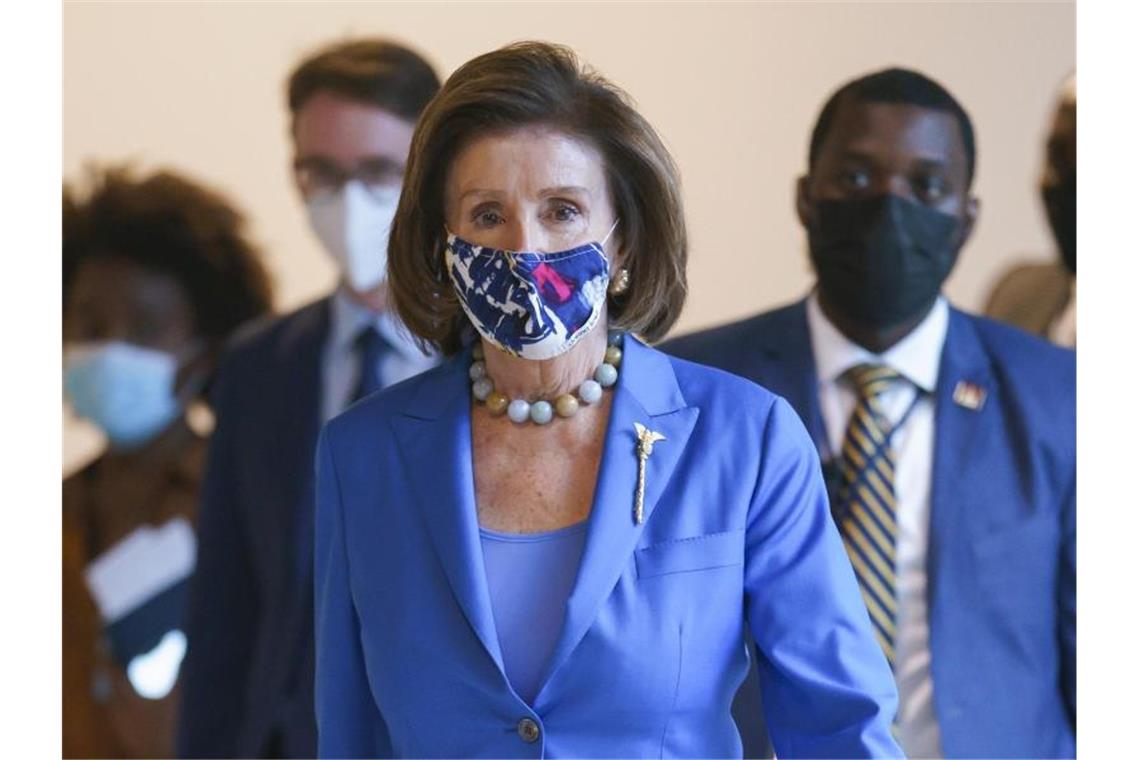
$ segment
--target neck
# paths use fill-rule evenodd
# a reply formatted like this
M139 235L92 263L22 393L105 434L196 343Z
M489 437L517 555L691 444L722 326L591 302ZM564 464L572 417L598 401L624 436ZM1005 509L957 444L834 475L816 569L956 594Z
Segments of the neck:
M524 399L532 402L539 399L552 400L563 394L576 392L583 381L592 377L595 370L604 359L607 343L606 320L603 315L594 328L582 338L565 354L546 360L532 360L519 358L502 351L484 341L483 345L487 373L494 383L497 390L511 399Z
M875 354L881 354L890 349L913 331L927 316L933 308L937 300L931 302L929 306L921 310L914 316L897 325L886 328L871 327L853 320L828 303L823 294L819 292L819 302L821 309L830 322L849 340Z
M376 313L382 313L388 311L389 305L387 282L385 281L368 291L359 291L353 288L346 282L342 283L345 292L352 301Z

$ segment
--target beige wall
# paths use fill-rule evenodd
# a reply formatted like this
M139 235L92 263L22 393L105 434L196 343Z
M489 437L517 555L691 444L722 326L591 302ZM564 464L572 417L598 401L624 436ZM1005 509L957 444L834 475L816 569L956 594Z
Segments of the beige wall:
M1034 192L1043 136L1056 85L1075 65L1075 11L1072 3L590 3L94 3L66 3L64 13L64 172L72 179L86 160L130 159L142 167L165 166L181 169L226 191L246 209L276 279L279 308L289 309L328 290L333 274L309 232L291 186L283 82L295 59L329 39L376 34L391 35L420 49L445 75L474 55L515 39L536 38L566 43L631 94L671 148L681 168L691 238L690 301L676 331L719 323L795 298L806 290L811 280L792 201L793 179L803 170L808 133L825 95L848 77L891 64L915 67L941 81L963 102L975 121L980 156L976 190L983 202L980 223L947 287L952 300L967 308L980 308L988 287L1003 268L1022 256L1047 257L1050 241ZM79 438L68 434L65 460L81 459Z

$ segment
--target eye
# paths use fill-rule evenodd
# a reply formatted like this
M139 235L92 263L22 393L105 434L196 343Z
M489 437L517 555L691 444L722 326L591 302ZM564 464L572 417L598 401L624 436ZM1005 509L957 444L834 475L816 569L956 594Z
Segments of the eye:
M840 181L845 188L852 190L861 191L870 187L871 183L871 176L870 172L864 169L856 168L844 170L840 176Z
M398 185L402 178L403 168L390 161L370 161L362 164L355 173L357 177L370 187L377 188Z
M938 201L946 195L948 191L948 184L941 176L933 175L925 175L917 178L913 183L916 195L925 202L930 203Z
M146 321L133 327L130 332L130 341L139 345L149 346L158 344L163 336L163 327L151 321Z
M76 342L86 342L104 339L108 332L99 324L92 320L77 319L70 327L69 331L69 337Z
M503 223L505 221L496 209L482 206L473 210L471 216L472 223L485 230Z
M558 203L551 209L551 217L556 221L562 223L571 222L581 216L581 212L578 208L571 204L565 203Z
M310 197L336 192L346 179L345 173L331 164L316 158L299 160L295 165L295 170L299 185L304 195Z
M72 333L77 341L81 342L103 340L107 339L113 332L113 325L100 311L85 304L81 307L76 309L71 323Z

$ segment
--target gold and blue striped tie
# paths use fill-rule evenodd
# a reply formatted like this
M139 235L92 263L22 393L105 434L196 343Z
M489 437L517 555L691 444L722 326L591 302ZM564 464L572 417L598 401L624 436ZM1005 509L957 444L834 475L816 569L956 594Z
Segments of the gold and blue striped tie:
M895 664L895 642L897 613L895 577L897 528L894 484L896 457L889 443L890 425L880 405L879 395L902 376L884 365L861 364L844 373L855 385L858 399L844 438L841 460L842 483L838 495L841 534L856 574L878 640L892 668Z

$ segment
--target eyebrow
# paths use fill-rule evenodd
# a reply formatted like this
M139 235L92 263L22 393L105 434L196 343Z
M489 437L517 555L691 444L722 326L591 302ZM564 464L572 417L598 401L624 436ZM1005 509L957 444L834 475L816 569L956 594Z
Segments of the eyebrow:
M949 170L951 165L949 161L939 159L927 158L919 158L914 163L914 167L930 170Z
M590 190L582 186L575 186L567 185L540 189L538 196L541 198L547 198L553 196L564 195L582 194L592 199L592 194ZM472 188L463 192L460 196L459 200L461 201L471 195L484 195L493 198L500 197L504 195L503 191L478 188Z
M839 160L857 160L872 163L876 163L876 156L869 152L865 152L857 149L846 148L841 151L839 155Z
M323 167L327 165L344 171L344 166L339 160L324 154L316 153L294 157L294 168L318 165ZM376 154L361 156L356 162L354 168L379 166L379 167L403 170L406 165L390 157Z
M928 157L918 157L911 163L915 167L926 169L948 170L951 165L951 161L938 158ZM879 164L878 158L874 155L870 153L851 149L846 149L840 155L840 159L845 161L854 160L862 161L877 165Z

